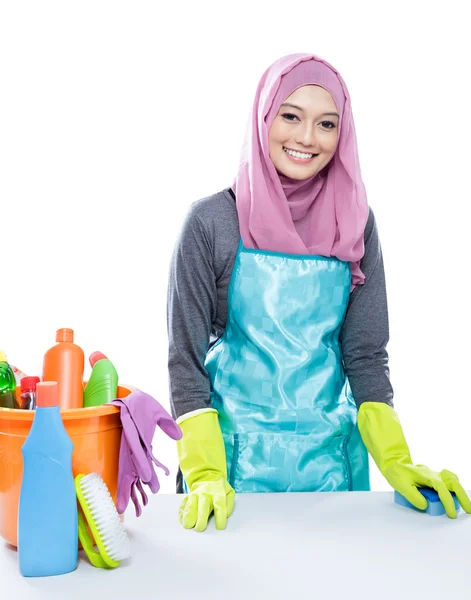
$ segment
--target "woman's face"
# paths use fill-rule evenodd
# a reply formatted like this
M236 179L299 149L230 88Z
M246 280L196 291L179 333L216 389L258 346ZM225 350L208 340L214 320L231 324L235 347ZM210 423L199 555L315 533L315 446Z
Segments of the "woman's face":
M278 173L295 180L303 180L311 177L323 169L329 162L333 156L337 147L339 117L335 103L329 92L320 86L314 85L305 85L294 91L282 104L271 126L269 133L269 151L270 157Z

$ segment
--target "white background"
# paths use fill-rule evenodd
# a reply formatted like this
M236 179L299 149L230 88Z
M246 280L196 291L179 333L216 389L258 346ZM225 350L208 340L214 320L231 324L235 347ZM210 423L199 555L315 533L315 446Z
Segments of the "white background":
M338 68L351 93L362 171L370 203L376 214L385 259L390 315L390 365L396 405L415 461L456 471L466 488L471 488L469 452L470 405L469 366L469 173L471 124L469 118L469 33L464 2L396 1L391 3L286 1L160 3L140 1L2 2L0 12L0 345L11 362L30 374L40 374L43 354L54 341L57 327L71 327L86 355L99 348L116 364L121 380L136 385L168 406L166 307L167 275L173 244L190 203L233 183L247 118L259 78L270 63L288 52L314 52ZM172 469L172 476L162 479L162 492L174 492L175 446L160 433L155 438L155 455ZM380 474L373 468L372 489L389 489Z

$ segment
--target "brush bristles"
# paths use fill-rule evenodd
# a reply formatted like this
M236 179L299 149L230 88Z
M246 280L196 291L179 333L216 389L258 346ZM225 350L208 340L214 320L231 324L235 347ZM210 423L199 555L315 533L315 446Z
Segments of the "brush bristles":
M96 473L91 473L81 478L80 483L82 492L100 535L101 539L109 557L116 561L124 560L130 556L130 542L108 489L101 476Z

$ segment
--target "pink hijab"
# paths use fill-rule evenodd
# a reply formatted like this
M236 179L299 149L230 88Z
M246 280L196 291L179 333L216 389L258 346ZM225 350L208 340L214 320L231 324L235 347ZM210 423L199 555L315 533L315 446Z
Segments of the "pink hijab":
M352 275L352 291L357 284L363 284L365 279L359 265L364 253L364 233L369 211L365 188L361 176L356 137L349 93L343 80L335 69L325 61L311 54L293 54L280 59L269 67L259 82L243 148L239 170L233 186L235 192L241 237L245 247L294 254L333 256L350 263ZM269 156L268 132L281 104L298 88L309 84L322 86L332 95L340 116L337 148L329 164L316 175L304 181L293 180L278 174Z

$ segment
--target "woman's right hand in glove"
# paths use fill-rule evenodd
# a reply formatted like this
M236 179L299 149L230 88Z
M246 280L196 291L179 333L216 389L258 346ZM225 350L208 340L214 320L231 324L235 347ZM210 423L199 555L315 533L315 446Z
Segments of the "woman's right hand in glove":
M227 470L225 448L221 430L219 425L217 411L211 409L179 420L178 423L183 434L182 438L177 441L177 449L181 471L187 485L189 492L182 502L179 513L181 524L187 529L193 528L197 531L205 531L210 515L214 513L216 529L225 529L227 520L233 512L235 497L235 492L227 480Z

